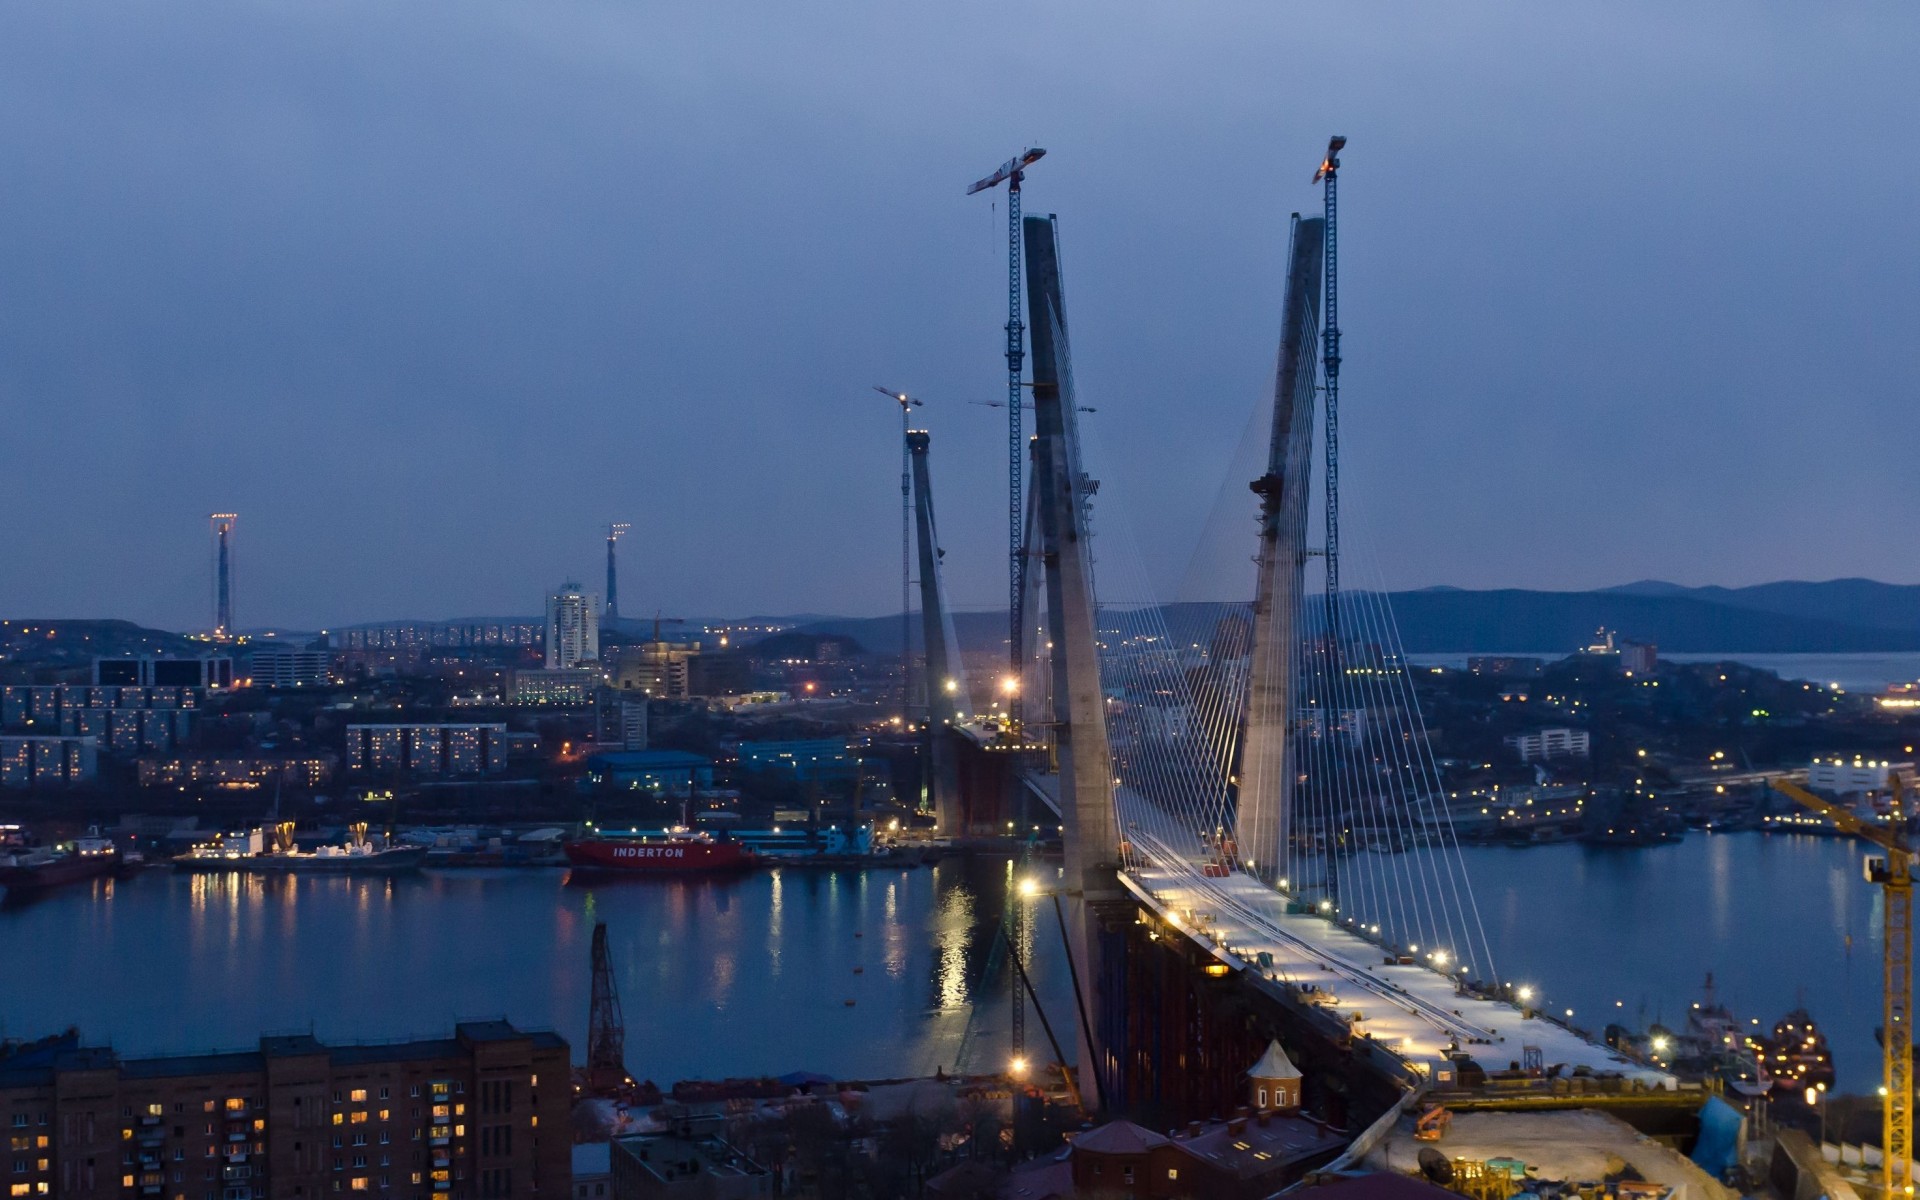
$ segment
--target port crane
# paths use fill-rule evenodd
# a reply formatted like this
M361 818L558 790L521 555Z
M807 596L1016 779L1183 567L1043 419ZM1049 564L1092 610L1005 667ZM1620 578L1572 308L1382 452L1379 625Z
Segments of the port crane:
M1912 998L1911 933L1914 851L1903 829L1907 816L1903 786L1898 775L1890 776L1894 819L1882 827L1783 778L1772 779L1769 786L1805 808L1832 821L1840 831L1881 848L1885 857L1867 857L1864 876L1880 887L1883 900L1883 1078L1882 1195L1890 1198L1912 1194L1911 1165L1913 1119L1911 1005Z

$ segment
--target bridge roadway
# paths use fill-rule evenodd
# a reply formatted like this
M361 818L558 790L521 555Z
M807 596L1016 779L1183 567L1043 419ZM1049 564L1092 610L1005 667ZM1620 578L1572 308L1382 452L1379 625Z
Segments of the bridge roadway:
M1316 914L1288 912L1288 898L1249 874L1206 877L1200 857L1174 848L1189 839L1169 820L1122 787L1122 808L1156 827L1147 829L1138 819L1125 823L1135 861L1120 874L1121 882L1142 904L1230 969L1344 1015L1360 1014L1354 1028L1419 1074L1429 1075L1452 1042L1490 1071L1523 1061L1525 1047L1539 1047L1544 1067L1618 1075L1645 1088L1675 1089L1679 1082L1671 1073L1633 1061L1553 1020L1529 1014L1513 1004L1460 992L1453 978L1422 965L1388 962L1385 949ZM1059 807L1057 775L1022 774L1022 782L1057 812Z
M1451 1041L1491 1072L1523 1060L1523 1047L1539 1047L1544 1065L1617 1074L1648 1088L1674 1089L1678 1082L1672 1074L1625 1058L1557 1022L1530 1015L1513 1005L1457 991L1454 979L1423 966L1388 962L1380 947L1317 915L1288 912L1286 897L1241 872L1213 879L1159 866L1137 866L1122 872L1121 881L1142 903L1229 968L1345 1015L1355 1029L1423 1075L1430 1075ZM1167 862L1160 847L1146 858ZM1270 966L1261 965L1260 954L1270 955Z

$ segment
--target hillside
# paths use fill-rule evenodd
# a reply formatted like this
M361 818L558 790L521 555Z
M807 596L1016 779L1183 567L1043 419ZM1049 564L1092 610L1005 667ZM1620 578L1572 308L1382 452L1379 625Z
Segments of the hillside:
M1712 587L1692 588L1651 581L1594 591L1565 592L1439 588L1392 593L1389 598L1405 649L1412 653L1519 652L1562 655L1588 643L1599 627L1679 653L1844 653L1920 651L1920 586L1884 584L1869 580L1849 579L1820 582L1781 582L1734 589ZM850 635L877 654L899 653L899 617L837 618L805 624L806 631ZM969 651L989 651L1005 644L1005 616L989 612L957 613L955 628ZM1169 605L1170 620L1185 631L1204 630L1214 608L1223 613L1233 606Z

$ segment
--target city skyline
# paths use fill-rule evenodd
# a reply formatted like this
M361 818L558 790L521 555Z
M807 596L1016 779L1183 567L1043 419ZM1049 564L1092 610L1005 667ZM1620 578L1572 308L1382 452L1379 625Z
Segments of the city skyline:
M883 614L897 605L897 426L874 381L926 397L955 606L987 608L1004 593L1004 414L971 404L1003 394L1004 202L963 188L1027 144L1049 148L1027 185L1027 211L1060 213L1102 528L1137 543L1163 599L1177 599L1196 530L1227 528L1225 562L1251 554L1250 476L1221 469L1269 395L1288 211L1314 209L1309 174L1328 133L1345 133L1343 498L1361 554L1387 565L1384 584L1588 588L1646 578L1737 585L1779 578L1920 578L1886 555L1920 508L1894 481L1914 419L1903 393L1913 236L1900 204L1920 162L1899 135L1914 106L1898 56L1915 18L1890 6L1842 24L1786 8L1595 16L1479 5L1441 15L1238 11L1216 25L1142 8L1111 22L1082 7L1029 16L1031 39L1077 53L998 52L1006 21L858 5L810 16L641 13L597 6L398 11L320 6L135 14L84 4L9 13L0 45L0 144L21 169L0 204L0 397L14 417L0 467L15 487L0 612L122 617L165 628L203 628L212 612L205 513L237 510L235 606L242 628L531 611L554 579L594 577L609 512L634 522L620 554L630 612ZM112 68L77 83L83 55Z

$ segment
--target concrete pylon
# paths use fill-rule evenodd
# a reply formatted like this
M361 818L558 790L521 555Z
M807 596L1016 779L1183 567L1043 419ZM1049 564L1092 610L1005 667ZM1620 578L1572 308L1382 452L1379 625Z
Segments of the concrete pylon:
M1064 843L1066 899L1073 918L1066 923L1080 1011L1078 1059L1083 1100L1098 1111L1115 1107L1116 1058L1109 1043L1109 1007L1116 1002L1103 949L1102 918L1125 908L1128 900L1117 879L1121 842L1113 802L1114 781L1099 666L1087 515L1095 485L1082 471L1060 266L1053 218L1025 217L1033 386L1038 444L1035 458L1053 678L1053 724L1058 756Z
M1291 831L1293 773L1288 766L1288 735L1294 691L1297 620L1304 583L1307 500L1314 415L1320 291L1324 254L1324 220L1311 218L1294 222L1266 474L1250 485L1260 499L1258 568L1246 716L1238 776L1236 833L1240 857L1260 877L1274 883L1284 871Z
M974 711L943 580L929 469L930 434L925 431L910 431L907 436L917 537L928 699L929 765L937 834L950 837L959 816L959 771L952 727Z

